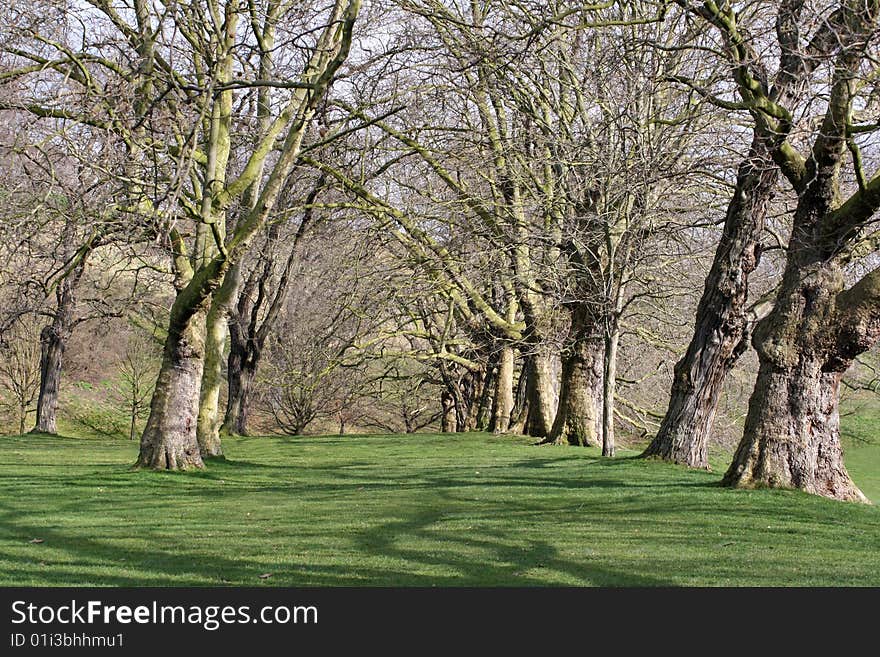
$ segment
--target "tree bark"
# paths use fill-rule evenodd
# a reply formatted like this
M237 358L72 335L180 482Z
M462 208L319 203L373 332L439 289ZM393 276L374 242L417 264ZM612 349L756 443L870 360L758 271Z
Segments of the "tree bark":
M545 438L550 435L553 425L556 403L552 375L552 359L549 355L542 353L535 353L529 360L529 411L527 423L527 434L534 437Z
M616 320L611 330L605 338L603 382L602 442L602 456L613 457L615 453L614 414L615 403L617 355L620 333Z
M555 421L549 438L556 444L567 444L579 446L600 446L601 419L602 415L603 345L601 338L592 337L577 340L572 346L570 352L563 357L559 399Z
M492 419L489 430L496 434L506 433L510 430L514 403L514 354L513 347L504 346L499 353L495 388L493 400Z
M227 273L222 284L213 296L206 320L205 360L200 392L198 420L197 425L197 438L203 458L219 458L223 457L220 432L221 423L219 409L219 401L223 380L223 354L228 333L228 317L231 304L236 295L240 278L240 264L236 263Z
M797 488L811 493L845 501L868 501L849 476L844 465L842 448L840 443L838 401L841 372L823 372L821 363L811 359L801 360L794 368L780 368L765 359L761 363L756 387L751 398L743 439L723 480L724 485L743 487Z
M137 407L131 410L130 426L129 439L133 441L137 438L137 425L136 427L137 420Z
M204 364L206 310L203 304L189 316L178 308L173 308L160 371L151 402L150 416L141 438L140 451L136 466L157 469L182 470L204 467L196 435L199 401L199 394ZM174 306L184 305L179 294Z
M69 332L56 321L43 328L40 335L41 345L40 372L40 383L35 425L32 431L53 434L57 434L57 413L63 354L65 350Z
M75 290L83 272L84 258L80 265L60 282L56 294L56 306L52 322L41 330L40 385L36 413L36 422L33 431L53 434L57 433L57 413L64 352L73 329L75 304Z
M259 360L258 353L251 353L246 342L244 344L235 338L235 332L230 332L230 353L228 359L228 401L223 425L220 432L225 435L249 436L248 422L254 381Z
M826 170L836 168L836 159L828 157L830 161L800 195L794 218L785 271L772 312L756 325L752 341L761 365L750 401L743 437L723 481L726 486L792 488L840 500L868 501L846 473L840 441L838 403L840 378L856 356L872 346L880 335L880 269L873 271L847 291L839 259L840 242L823 222L836 203L837 190Z
M488 367L483 378L480 395L475 417L474 429L480 431L486 430L489 423L486 416L491 416L492 401L495 395L494 390L498 387L496 382L498 366L496 361ZM497 355L495 359L497 361Z
M822 248L817 248L811 235L805 235L798 227L814 223L798 215L795 219L795 235L789 249L789 260L774 310L756 326L753 341L760 363L756 385L751 397L743 437L723 481L724 485L748 488L754 487L795 488L811 493L846 501L868 501L846 472L840 440L838 402L840 378L856 355L871 345L877 336L866 341L861 333L872 322L858 321L853 335L841 342L841 327L848 331L847 319L858 314L839 307L844 280L841 270ZM808 206L802 213L810 214Z
M514 403L508 432L516 434L524 434L529 414L529 393L530 379L529 372L531 368L529 357L525 357L521 369L514 392Z
M226 337L226 327L225 312L216 310L213 303L206 320L205 355L200 391L197 424L197 440L203 458L218 458L223 456L219 428L219 397L222 384L222 360Z
M471 372L465 377L466 383L466 393L465 398L467 406L465 415L464 432L477 430L479 413L484 396L483 392L492 370L479 372Z
M442 409L441 420L441 432L446 433L455 432L457 429L457 422L455 408L455 401L452 394L448 390L444 389L441 393L441 405Z
M748 157L739 167L735 191L727 209L723 232L698 306L693 335L685 355L676 363L669 405L657 434L643 454L696 468L708 469L708 444L724 380L747 347L752 323L747 307L749 277L759 263L760 241L768 208L779 174L778 167L774 164L766 140L755 134Z

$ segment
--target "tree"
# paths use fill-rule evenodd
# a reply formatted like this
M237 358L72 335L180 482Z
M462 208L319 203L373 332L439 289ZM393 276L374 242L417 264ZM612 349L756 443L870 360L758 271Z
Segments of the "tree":
M156 342L152 337L148 337L139 332L135 332L130 336L124 353L117 366L121 387L115 391L115 397L129 417L129 439L134 440L139 436L137 426L139 421L145 418L149 407L149 400L153 393L153 387L158 373L159 353L156 347Z
M296 278L295 273L300 262L305 238L316 222L314 204L324 183L320 176L313 188L305 197L303 210L291 236L284 230L287 220L277 219L268 226L263 247L236 293L237 300L229 313L230 348L227 362L228 398L221 432L228 435L248 435L248 420L254 383L269 336L275 331L283 308L288 298L290 285ZM291 243L286 257L282 258L282 247L287 242Z
M734 191L726 212L722 232L697 310L693 334L684 356L676 363L668 407L657 433L643 454L698 468L708 468L708 444L724 380L748 345L756 315L748 306L750 274L758 267L765 217L778 177L778 168L772 159L765 138L756 133L747 157L739 166Z
M33 317L21 316L12 326L4 331L0 345L0 388L6 392L2 401L4 406L15 413L20 435L25 433L29 414L36 410L33 406L39 392L40 372L40 355L39 342L34 336L39 332Z
M839 386L841 377L856 356L870 348L880 336L880 270L872 270L848 285L845 268L857 246L869 237L874 214L880 206L880 176L866 176L859 144L876 126L859 122L859 113L872 107L869 82L879 9L877 3L847 2L825 11L806 41L799 36L815 24L804 3L780 3L776 8L776 44L782 57L773 82L748 35L749 24L741 25L731 4L686 6L718 31L741 100L734 105L750 113L756 129L770 145L770 152L797 198L783 276L770 313L756 324L752 339L760 364L741 442L722 482L731 486L792 487L836 499L866 500L845 471L839 433ZM800 119L791 110L790 84L800 85L799 96L809 101L826 93L827 103L808 103ZM844 173L844 158L849 153L853 166L852 183Z
M353 25L359 9L359 0L338 0L327 10L297 18L290 3L207 0L169 9L141 0L134 0L124 13L105 0L93 0L79 12L82 20L93 25L81 47L69 30L48 36L24 34L24 44L9 51L18 66L10 74L29 80L36 95L47 89L50 96L3 104L6 108L23 109L48 119L74 122L104 129L127 153L121 182L126 197L117 210L153 219L172 250L177 295L172 306L164 353L137 464L162 470L203 467L196 431L206 346L216 345L214 335L207 336L206 323L212 298L232 266L238 262L267 221L296 162L313 117L350 48ZM235 101L237 93L269 86L282 90L257 141L237 152ZM238 68L247 69L248 53L275 51L264 39L267 29L284 22L285 47L298 54L304 38L308 44L298 73L274 71L264 81L256 72L237 78ZM246 206L234 227L226 225L227 210L237 202ZM194 224L194 239L189 246L177 220L185 218ZM49 78L43 86L35 84L38 77ZM230 167L238 159L241 169Z

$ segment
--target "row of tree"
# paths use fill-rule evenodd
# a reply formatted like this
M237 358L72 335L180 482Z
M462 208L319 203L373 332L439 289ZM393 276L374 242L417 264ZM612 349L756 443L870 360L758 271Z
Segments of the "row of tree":
M299 433L316 409L307 402L310 387L333 388L340 425L360 421L340 409L372 413L349 394L356 374L376 400L402 379L413 403L403 414L407 431L434 419L421 402L424 387L439 391L436 413L443 429L526 433L548 443L601 446L604 456L614 456L616 425L654 435L645 455L708 468L708 446L725 382L751 344L757 353L758 370L740 443L724 480L728 485L793 487L839 499L865 500L845 471L839 433L839 390L843 375L880 337L880 290L873 225L880 200L880 177L870 174L876 133L877 2L845 0L833 7L805 0L748 3L635 0L524 2L489 0L339 0L324 5L283 0L201 0L184 5L156 0L13 3L1 32L0 109L10 120L8 157L22 172L4 188L11 228L6 274L22 302L8 313L7 326L36 307L50 319L43 330L37 430L54 432L63 349L79 319L140 312L147 297L160 306L171 281L162 330L163 354L137 464L160 469L202 467L203 459L222 455L221 436L246 433L258 370L273 381L270 407L278 426ZM700 254L714 251L683 355L675 367L666 413L656 413L620 388L637 384L619 371L621 344L642 354L641 375L650 375L649 354L666 353L702 274ZM336 283L309 291L307 244L322 232L323 274ZM320 356L303 366L310 349L293 337L322 334ZM94 299L80 298L84 280L101 281ZM311 384L291 372L320 371Z

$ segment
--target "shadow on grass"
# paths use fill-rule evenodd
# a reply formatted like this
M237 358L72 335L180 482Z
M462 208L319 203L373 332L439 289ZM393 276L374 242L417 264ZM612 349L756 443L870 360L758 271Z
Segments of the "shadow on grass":
M228 585L543 586L560 581L603 586L660 586L674 584L689 573L667 574L668 563L653 553L657 546L681 559L679 549L698 547L719 573L726 567L723 555L715 553L721 540L707 534L734 522L755 544L773 540L777 520L784 517L785 532L799 538L839 536L849 510L832 519L825 516L834 503L793 493L757 494L722 492L716 475L662 465L648 467L636 456L611 460L559 451L529 458L507 457L495 464L482 455L448 456L438 464L415 453L403 459L361 459L356 452L322 452L321 463L304 456L274 465L233 456L204 470L185 474L127 470L127 465L77 466L72 473L57 463L46 463L47 472L3 473L0 518L0 559L6 580L53 585ZM590 552L592 548L619 535L643 552L628 560ZM880 530L880 515L874 515L861 527L872 533ZM27 544L34 536L46 540L42 545ZM267 581L257 579L264 571L274 575ZM325 439L310 441L324 448ZM259 518L246 520L252 509Z

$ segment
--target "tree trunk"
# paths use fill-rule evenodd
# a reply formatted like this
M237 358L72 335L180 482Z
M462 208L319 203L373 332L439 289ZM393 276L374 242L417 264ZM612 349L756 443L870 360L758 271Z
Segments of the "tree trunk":
M137 429L136 425L137 419L137 407L131 409L130 430L129 439L133 441L137 436Z
M41 332L40 384L36 416L36 425L32 431L53 434L57 433L57 413L63 354L65 350L68 336L68 331L60 329L58 320L44 327Z
M530 365L529 376L529 411L527 423L527 434L535 437L544 438L550 435L553 425L556 403L552 375L552 360L549 355L535 353L529 360Z
M466 391L464 397L466 401L466 407L464 415L464 432L472 431L477 428L478 418L480 405L483 398L483 390L489 376L489 372L471 372L465 379L466 383L465 387Z
M457 428L456 409L455 401L452 394L448 390L444 389L441 393L441 404L442 408L441 423L441 433L455 432Z
M616 385L616 377L617 355L620 333L616 320L613 327L605 339L603 383L602 443L602 456L613 457L615 453L614 416Z
M229 332L228 323L230 310L233 302L236 298L241 277L241 264L237 263L230 268L221 285L213 296L210 309L207 314L206 327L205 363L200 393L197 437L203 457L216 458L223 456L220 433L221 423L219 408L219 401L223 380L223 353Z
M749 277L757 266L760 255L759 244L767 211L778 176L778 169L771 158L765 141L756 135L753 140L749 156L740 166L735 191L727 209L723 232L698 306L693 336L684 357L676 364L669 405L657 435L643 454L693 467L708 469L707 446L724 380L748 345L751 320L746 309Z
M515 434L524 434L529 414L529 390L531 377L529 375L530 367L530 358L526 357L521 368L514 393L514 404L512 412L510 425L508 431Z
M600 446L599 436L601 427L603 385L603 343L601 338L584 336L575 341L570 352L563 357L559 400L557 413L549 440L557 444L567 444L585 446Z
M489 430L496 434L506 433L510 430L514 403L514 352L512 347L506 346L501 349L498 359L498 364L493 402L492 417Z
M834 499L853 501L868 501L847 474L840 442L838 402L840 378L855 356L871 345L858 333L867 323L859 321L854 313L837 309L844 280L839 267L820 250L804 244L799 232L789 247L789 260L774 310L756 326L753 342L761 362L756 384L751 397L743 437L723 481L724 485L739 487L795 488ZM852 343L840 341L840 326L855 316L857 325ZM801 225L806 222L796 214L795 231Z
M197 424L197 440L203 458L219 458L223 456L220 434L219 398L223 380L222 371L223 352L227 335L227 326L226 309L216 293L206 319L205 344L205 356L200 391Z
M202 307L187 318L178 318L179 310L172 308L172 317L165 345L162 364L152 398L150 415L141 439L140 452L136 466L157 469L181 470L204 467L196 435L199 401L199 395L204 363L206 309ZM174 306L181 301L179 296Z
M246 436L250 435L248 426L249 416L252 401L253 383L256 375L257 361L252 362L248 360L236 370L234 377L230 372L229 385L229 399L223 431L229 435Z
M494 391L497 386L496 382L498 365L496 356L495 358L496 362L490 364L483 377L480 395L475 416L474 429L480 431L485 431L491 419L487 420L487 416L491 416L492 401L494 398Z
M56 293L57 303L52 323L44 327L41 331L40 385L36 413L36 422L33 431L53 434L57 433L57 414L63 357L73 326L73 318L75 307L75 290L83 272L84 261L60 282Z
M842 448L840 443L838 403L840 372L823 372L821 363L806 359L793 369L781 369L766 361L761 363L757 384L751 398L743 439L723 480L724 485L742 487L796 488L811 493L840 500L868 502L866 498L850 478L844 465Z

